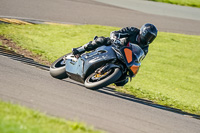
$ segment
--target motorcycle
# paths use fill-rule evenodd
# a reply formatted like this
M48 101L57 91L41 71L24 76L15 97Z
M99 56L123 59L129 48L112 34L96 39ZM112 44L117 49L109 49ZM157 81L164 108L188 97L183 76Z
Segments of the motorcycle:
M61 57L51 64L50 69L50 75L55 78L60 79L69 78L78 82L84 83L85 87L91 89L95 90L106 86L110 84L114 83L118 86L122 86L126 84L128 82L128 78L132 79L137 73L141 64L141 62L145 56L143 51L138 45L134 44L129 44L129 46L121 46L114 44L109 45L111 46L102 46L88 53L83 54L78 58L71 54L67 54Z

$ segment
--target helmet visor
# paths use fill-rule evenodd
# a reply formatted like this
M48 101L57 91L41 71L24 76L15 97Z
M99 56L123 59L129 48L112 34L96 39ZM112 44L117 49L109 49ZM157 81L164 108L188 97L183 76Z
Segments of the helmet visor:
M150 32L146 31L147 32L142 32L141 37L142 40L148 44L150 44L152 41L153 43L153 41L156 37L156 35L155 35Z

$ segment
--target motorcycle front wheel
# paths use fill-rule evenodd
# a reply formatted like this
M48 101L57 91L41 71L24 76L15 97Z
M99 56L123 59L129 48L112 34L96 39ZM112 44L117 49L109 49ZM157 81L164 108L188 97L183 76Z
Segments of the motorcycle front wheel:
M120 69L118 68L111 68L110 70L103 74L99 74L95 73L95 72L91 74L91 75L86 78L85 83L85 87L89 89L95 90L106 86L110 84L115 82L116 81L121 77L122 73Z
M55 78L59 79L63 79L68 77L66 73L65 66L64 57L65 57L69 54L67 54L63 56L58 59L51 64L50 69L50 75Z

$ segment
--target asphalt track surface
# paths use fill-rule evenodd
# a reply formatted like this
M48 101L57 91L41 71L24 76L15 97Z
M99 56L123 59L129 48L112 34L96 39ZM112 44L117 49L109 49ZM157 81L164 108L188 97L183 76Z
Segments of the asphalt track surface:
M164 16L168 16L177 18L181 18L195 20L200 20L200 9L198 8L191 7L185 6L181 6L172 4L157 2L145 0L94 0L103 3L110 4L108 5L113 5L118 7L122 7L127 9L136 10L144 13L153 14Z
M196 20L186 19L166 16L156 15L128 9L105 4L90 0L32 0L0 0L0 16L9 16L20 17L24 18L37 19L49 21L69 23L90 24L96 24L121 27L130 26L141 27L145 23L149 22L155 24L159 31L171 32L189 34L200 35L200 21ZM168 10L164 12L169 12Z
M81 84L68 79L64 80L58 80L53 78L49 75L49 71L34 66L37 64L28 65L31 61L31 59L20 57L22 56L15 56L4 54L0 51L0 68L1 72L0 79L0 100L9 101L23 105L46 113L55 116L72 120L83 121L100 129L113 133L141 133L145 132L152 133L199 133L200 129L200 121L197 119L177 113L172 112L165 109L158 105L151 103L148 101L131 97L117 93L112 89L107 87L99 89L98 91L94 91L87 89Z
M106 87L96 91L88 90L81 84L68 79L64 80L59 80L51 78L48 71L40 69L34 66L21 63L25 61L19 57L2 56L3 54L0 55L0 99L17 103L36 109L51 115L73 120L85 121L87 123L93 125L97 128L105 130L109 132L118 133L138 133L142 132L155 133L167 133L171 132L192 133L200 133L200 121L181 114L172 112L141 99L121 95L117 93L110 88ZM27 1L29 0L13 0L12 2L8 0L0 0L0 16L10 16L30 18L53 21L71 23L85 23L109 25L121 26L122 27L126 25L139 25L144 21L142 16L146 14L139 12L115 7L87 0L83 1L78 0L74 1L65 0L57 0L56 2L52 0L47 1L43 0ZM159 24L159 20L151 19L155 17L160 19L161 22L167 21L178 25L177 21L185 23L193 23L189 26L195 25L198 21L152 15L145 15L150 17L148 19L156 22L154 23ZM159 26L163 31L167 30L176 32L176 30L190 34L195 34L199 32L198 28L190 30L183 30L178 28L162 27L161 23ZM121 21L121 18L126 18L125 14L138 15L138 20L132 24L133 21ZM93 17L100 14L104 14L105 18L101 17ZM116 21L110 20L112 17L116 19Z

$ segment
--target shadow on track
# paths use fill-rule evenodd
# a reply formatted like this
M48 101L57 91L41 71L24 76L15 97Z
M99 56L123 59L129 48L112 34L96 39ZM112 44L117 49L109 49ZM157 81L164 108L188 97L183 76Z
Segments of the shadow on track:
M116 97L120 98L134 102L135 102L149 106L160 109L169 111L183 115L198 119L200 120L200 115L197 115L185 112L178 109L165 106L154 103L152 101L139 98L135 97L135 96L123 93L118 92L113 88L108 87L104 87L97 90L94 90L100 93ZM33 60L33 59L25 57L16 53L13 51L6 49L6 47L2 46L0 46L0 55L2 55L10 58L11 59L21 62L25 64L37 67L41 69L49 71L49 66L46 66L38 63ZM82 84L77 82L73 82L68 80L63 80L63 81L83 87L86 87Z

